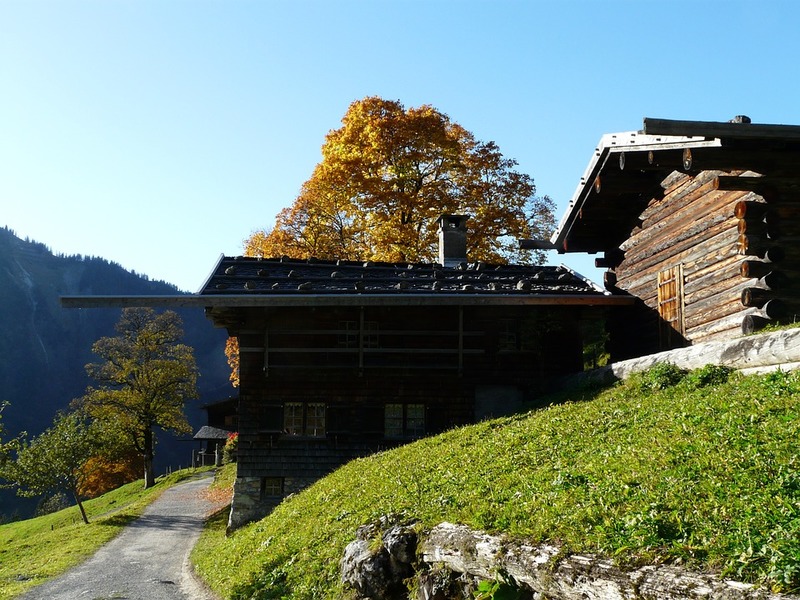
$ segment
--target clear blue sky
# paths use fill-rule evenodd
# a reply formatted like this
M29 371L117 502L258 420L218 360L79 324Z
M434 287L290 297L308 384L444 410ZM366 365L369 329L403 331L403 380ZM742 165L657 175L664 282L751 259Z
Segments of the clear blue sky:
M249 0L182 1L172 0L0 0L0 223L61 253L101 256L143 274L196 292L221 253L235 256L252 230L271 226L279 209L290 204L318 161L325 133L338 127L350 102L373 94L409 105L432 104L485 141L492 140L559 205L559 219L603 133L640 129L643 117L723 121L742 113L761 123L800 124L800 1L501 0ZM592 257L568 254L551 257L598 281Z

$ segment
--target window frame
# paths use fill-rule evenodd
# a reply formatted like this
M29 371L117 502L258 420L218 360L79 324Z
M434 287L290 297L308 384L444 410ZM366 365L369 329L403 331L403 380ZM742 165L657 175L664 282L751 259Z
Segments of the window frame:
M292 401L283 403L283 431L286 436L298 438L325 438L327 433L327 405L322 402L312 402Z
M427 408L424 403L414 403L388 402L384 405L384 438L389 439L418 439L426 436L427 417L426 419Z

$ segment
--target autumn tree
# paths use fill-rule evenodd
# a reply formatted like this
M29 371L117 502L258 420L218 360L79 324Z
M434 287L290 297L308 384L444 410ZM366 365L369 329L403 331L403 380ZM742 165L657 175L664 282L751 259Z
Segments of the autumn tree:
M99 422L105 427L96 427L96 434L100 447L99 451L88 460L84 467L85 473L79 492L81 496L89 499L94 498L128 483L135 481L141 477L141 457L139 453L125 438L115 427L109 427L107 422Z
M193 351L190 347L181 343L183 333L180 317L170 310L157 314L150 308L125 308L116 326L117 336L100 338L93 346L93 352L101 358L102 362L87 364L86 371L97 383L97 387L90 387L79 403L90 415L104 422L106 427L114 429L143 459L145 488L151 487L155 482L153 464L156 428L177 433L191 433L191 428L184 413L185 402L197 397L196 381L197 373Z
M472 134L430 105L407 109L399 102L370 97L352 103L342 121L342 127L327 134L322 150L323 157L291 206L280 212L272 230L254 232L244 245L248 256L277 256L406 261L435 261L437 254L436 219L443 214L470 214L470 259L491 262L542 260L543 255L519 249L518 239L547 236L554 226L553 203L549 198L536 196L532 178L515 170L517 162L503 156L495 142L479 142Z
M91 470L87 468L88 461L99 452L99 439L95 432L94 424L84 415L78 412L57 415L51 427L38 436L29 441L21 440L15 450L16 457L12 460L7 460L0 469L3 479L7 480L20 496L33 497L49 492L63 491L70 494L79 508L84 524L89 522L81 498L81 487Z

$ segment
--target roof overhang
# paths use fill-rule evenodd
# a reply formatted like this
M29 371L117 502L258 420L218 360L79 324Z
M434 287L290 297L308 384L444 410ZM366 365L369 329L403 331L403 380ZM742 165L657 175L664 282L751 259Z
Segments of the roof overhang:
M580 219L587 199L594 193L596 181L607 164L619 165L620 156L627 152L636 152L643 153L660 150L682 150L688 148L715 147L721 146L721 140L715 138L710 140L703 137L683 136L652 135L634 131L606 134L602 136L556 230L549 240L549 245L561 253L569 251L567 239L573 228Z
M61 305L66 308L114 308L137 307L194 308L259 308L358 306L590 306L623 306L635 303L634 297L602 294L524 294L516 295L422 294L381 294L323 295L319 294L263 295L220 294L216 295L136 296L61 296Z
M752 163L757 163L761 149L779 148L784 144L798 144L800 140L800 126L790 125L752 124L740 118L730 122L685 121L645 118L642 130L607 134L602 136L555 232L549 241L539 242L544 247L550 247L560 252L596 252L609 250L585 232L591 231L582 220L597 218L597 204L602 205L605 212L620 217L640 200L645 201L659 175L663 179L675 170L692 171L691 167L650 164L643 170L625 164L625 157L638 156L640 166L649 153L674 153L680 156L680 151L711 152L721 156L728 152L744 151ZM624 192L600 194L601 185L609 181L624 182ZM610 235L604 242L614 241ZM614 226L623 227L618 221ZM642 174L648 177L638 179Z

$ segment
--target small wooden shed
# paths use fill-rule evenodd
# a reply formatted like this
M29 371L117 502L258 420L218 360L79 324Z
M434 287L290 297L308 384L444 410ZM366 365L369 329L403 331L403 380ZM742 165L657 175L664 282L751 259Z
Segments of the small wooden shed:
M193 460L194 466L207 466L211 465L218 466L222 465L222 456L223 450L228 438L233 432L223 429L207 425L201 427L193 437L194 440L200 441L203 445L199 452L193 454Z
M611 322L613 359L622 359L701 342L724 340L760 329L768 323L795 320L800 310L800 168L800 126L752 124L746 116L727 122L677 121L645 118L642 131L603 135L555 234L546 242L523 241L528 245L553 248L560 252L602 253L595 265L605 268L604 286L615 295L631 295L639 300L638 308Z

